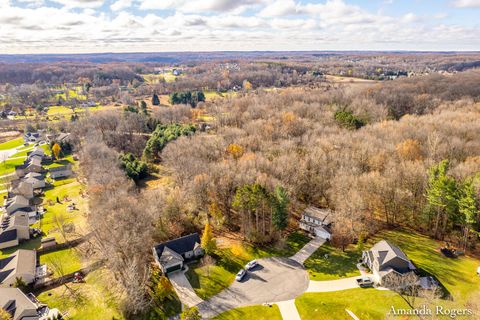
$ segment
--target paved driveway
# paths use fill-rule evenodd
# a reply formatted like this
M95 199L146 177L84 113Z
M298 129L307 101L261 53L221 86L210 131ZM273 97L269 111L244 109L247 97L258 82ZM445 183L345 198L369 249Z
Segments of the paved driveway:
M186 305L190 307L194 306L204 301L197 296L191 285L185 275L183 271L178 271L169 274L168 276L181 302Z
M353 277L336 280L324 281L315 281L311 280L308 287L307 292L330 292L358 288L356 280L362 276L357 276Z
M296 261L301 264L302 264L322 245L326 242L326 240L322 238L314 238L309 242L293 256L292 255L291 259Z
M235 281L231 286L212 298L201 303L197 306L203 317L210 318L220 313L237 307L282 301L291 300L301 294L307 289L309 281L309 276L301 264L288 258L275 257L256 260L260 263L254 270L248 272L244 279L240 282Z

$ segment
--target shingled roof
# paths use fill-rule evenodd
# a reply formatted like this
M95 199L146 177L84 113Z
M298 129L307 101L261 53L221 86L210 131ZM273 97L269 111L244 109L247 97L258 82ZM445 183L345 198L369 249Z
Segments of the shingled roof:
M162 243L154 247L159 258L162 254L165 248L166 247L178 254L181 255L189 251L194 250L195 246L201 242L200 237L197 232L189 235Z

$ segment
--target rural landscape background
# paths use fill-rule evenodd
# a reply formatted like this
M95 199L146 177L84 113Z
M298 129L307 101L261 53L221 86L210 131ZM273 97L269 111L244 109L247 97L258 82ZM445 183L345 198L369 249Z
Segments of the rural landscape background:
M139 1L0 0L0 195L4 201L0 216L0 319L218 319L480 319L480 50L480 2L473 0L443 1L292 1L288 0L242 1ZM433 314L415 314L421 310L433 310Z

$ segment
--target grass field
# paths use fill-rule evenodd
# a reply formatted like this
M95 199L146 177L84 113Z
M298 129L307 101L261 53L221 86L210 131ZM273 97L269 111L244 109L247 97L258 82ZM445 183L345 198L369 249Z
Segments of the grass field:
M45 190L44 205L47 211L42 219L33 225L33 226L41 229L45 235L45 237L55 237L58 243L64 242L65 240L60 231L61 225L70 225L70 229L74 225L74 229L67 233L67 237L75 238L77 236L72 233L82 233L85 224L86 200L79 195L82 189L81 184L73 178L71 179L59 180L54 183L54 187L47 190ZM67 205L73 202L77 209L69 212L67 210ZM70 201L63 200L67 196ZM57 203L57 196L61 203Z
M215 264L210 266L203 266L199 263L189 265L189 269L186 275L195 291L202 299L206 299L218 293L231 284L234 280L236 273L250 260L272 256L290 256L294 254L309 241L309 238L301 233L294 232L288 236L285 245L281 247L267 247L261 248L252 246L247 244L235 243L225 248L218 249L215 253Z
M105 270L101 269L93 272L86 276L86 283L74 284L67 284L72 291L68 290L63 286L41 293L38 297L40 301L47 304L52 308L57 308L62 312L68 314L68 319L73 320L111 320L113 319L120 320L124 319L119 311L118 298L111 293L109 282L111 275Z
M333 247L328 243L326 243L307 259L304 264L310 276L310 279L319 281L328 280L332 280L360 275L359 271L356 266L357 261L361 256L361 252L353 245L348 247L345 252ZM324 257L328 254L328 258Z
M9 174L15 171L15 166L17 166L23 164L24 160L23 158L20 158L16 159L8 159L5 161L0 162L0 176L2 176L8 174Z
M14 139L13 139L0 144L0 150L7 150L15 148L20 146L23 145L24 142L22 137Z
M53 277L57 277L77 271L82 268L82 265L79 253L73 248L69 248L48 253L40 255L39 260L39 264L47 264L47 268L54 273Z
M245 319L266 320L283 320L279 309L277 305L272 305L271 307L265 306L253 306L233 309L223 313L213 318L215 320L241 320Z
M295 303L302 320L322 320L326 319L345 320L352 319L344 309L350 309L359 319L366 320L384 320L392 305L398 307L408 308L408 304L396 293L389 291L382 291L374 289L359 289L344 290L336 292L322 293L306 293L296 299Z

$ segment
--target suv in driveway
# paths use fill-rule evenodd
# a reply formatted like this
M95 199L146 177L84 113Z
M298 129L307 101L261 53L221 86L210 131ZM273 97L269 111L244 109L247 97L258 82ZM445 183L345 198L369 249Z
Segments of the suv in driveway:
M364 288L373 287L374 283L372 278L368 277L363 277L356 279L356 281L359 286L359 287Z
M245 267L245 269L250 271L251 270L257 266L258 264L259 263L255 260L251 260L253 261L248 262Z
M241 281L246 274L246 270L245 269L241 269L237 274L235 278L237 282L238 281Z

